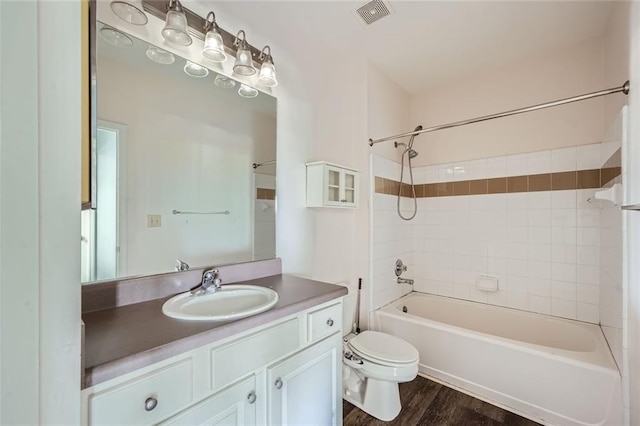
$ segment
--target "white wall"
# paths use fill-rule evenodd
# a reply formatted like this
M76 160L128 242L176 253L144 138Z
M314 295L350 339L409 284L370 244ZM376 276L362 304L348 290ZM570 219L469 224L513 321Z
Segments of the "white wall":
M252 163L275 157L276 119L247 104L255 101L234 96L230 99L214 96L221 90L214 86L212 76L205 81L193 79L180 73L175 76L162 68L156 70L125 63L102 54L99 58L98 119L123 124L127 129L127 140L123 147L127 164L126 177L126 214L127 233L125 242L127 269L120 272L120 276L136 275L172 271L178 257L193 267L218 263L229 263L253 259L253 201L255 197ZM174 209L184 211L230 211L231 215L172 215ZM162 227L147 228L146 217L150 214L161 214ZM211 90L206 90L206 83L211 84Z
M374 176L381 176L398 181L400 177L400 170L396 162L400 160L402 150L394 147L392 141L375 145L370 150L371 154L371 194L370 205L372 220L370 225L372 262L371 288L368 293L371 309L375 310L411 291L411 287L407 285L398 285L395 280L394 268L396 259L401 259L409 268L409 272L402 277L413 277L412 246L410 238L412 223L400 219L396 211L396 198L388 195L374 194L373 182ZM417 124L410 123L409 110L410 100L409 95L388 77L373 65L369 65L368 78L368 133L372 139L405 132ZM405 218L412 214L412 207L403 199L401 206Z
M0 231L1 235L0 262L3 266L0 273L1 369L0 421L4 424L80 424L80 248L78 243L80 224L80 76L80 2L1 2L0 7L1 106L0 169Z
M367 82L368 96L368 133L372 139L383 138L391 135L408 132L421 123L412 123L410 115L410 96L398 85L373 65L369 65ZM370 151L379 156L399 161L402 150L394 147L393 142L386 142L374 145Z
M415 94L411 100L411 124L420 124L427 127L501 112L608 88L611 82L604 82L603 39L594 39L579 45L526 59L486 74L475 75L462 81L453 82L441 88L422 94ZM416 138L416 149L422 153L416 160L417 165L436 164L565 147L599 142L606 128L603 115L604 102L602 98L477 124L425 134Z

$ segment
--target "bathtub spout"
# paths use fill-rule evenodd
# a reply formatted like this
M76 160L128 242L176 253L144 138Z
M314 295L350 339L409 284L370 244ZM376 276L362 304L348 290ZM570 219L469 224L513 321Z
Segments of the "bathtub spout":
M412 279L407 279L399 277L397 279L397 283L400 284L407 284L412 285L414 284L414 280Z

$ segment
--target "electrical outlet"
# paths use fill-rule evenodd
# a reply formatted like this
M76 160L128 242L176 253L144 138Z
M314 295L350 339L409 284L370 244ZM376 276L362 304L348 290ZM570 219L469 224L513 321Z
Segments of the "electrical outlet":
M147 226L148 228L155 227L161 227L161 215L147 215Z

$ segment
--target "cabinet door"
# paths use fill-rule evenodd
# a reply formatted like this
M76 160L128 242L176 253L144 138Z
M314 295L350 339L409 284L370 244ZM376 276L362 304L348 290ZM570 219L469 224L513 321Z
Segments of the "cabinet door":
M344 182L342 199L344 203L350 206L355 206L357 199L357 173L345 170L343 173L344 177L342 181Z
M268 414L268 425L336 425L341 423L342 416L341 391L341 376L340 361L341 345L340 332L331 337L267 369Z
M342 170L339 168L331 166L325 166L326 204L329 205L342 205L342 197L343 177Z
M175 425L240 426L244 425L249 426L256 424L256 410L257 400L260 396L256 395L256 386L255 375L231 387L221 391L193 406L165 422L161 425Z

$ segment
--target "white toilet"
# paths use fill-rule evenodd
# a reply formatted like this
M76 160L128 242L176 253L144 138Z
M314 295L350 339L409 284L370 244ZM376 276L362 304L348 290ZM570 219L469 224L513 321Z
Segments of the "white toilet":
M419 357L417 349L407 342L389 334L373 331L365 331L357 335L351 334L344 337L343 352L343 395L344 399L371 415L383 421L391 421L400 413L401 407L398 384L413 380L417 376Z

